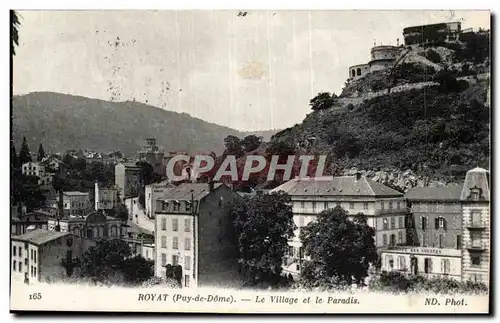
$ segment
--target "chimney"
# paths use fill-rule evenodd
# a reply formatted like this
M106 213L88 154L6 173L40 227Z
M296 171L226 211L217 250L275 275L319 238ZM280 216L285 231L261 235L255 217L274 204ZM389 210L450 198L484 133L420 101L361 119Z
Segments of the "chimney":
M355 182L359 181L361 178L361 172L357 171L354 175L354 178Z
M212 178L209 178L208 182L209 188L209 192L213 192L214 190L214 183Z

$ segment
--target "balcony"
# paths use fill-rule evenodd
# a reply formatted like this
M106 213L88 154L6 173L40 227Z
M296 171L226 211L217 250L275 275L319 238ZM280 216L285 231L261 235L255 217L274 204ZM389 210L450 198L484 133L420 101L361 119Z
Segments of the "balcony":
M470 250L468 251L473 251L482 252L486 250L486 248L485 244L481 242L482 243L469 243L466 245L466 249Z
M482 230L486 229L486 224L482 221L467 221L465 225L466 228L470 230Z

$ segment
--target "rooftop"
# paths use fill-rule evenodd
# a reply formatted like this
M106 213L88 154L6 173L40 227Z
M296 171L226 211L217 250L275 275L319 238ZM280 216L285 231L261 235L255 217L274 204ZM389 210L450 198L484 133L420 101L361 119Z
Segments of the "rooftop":
M460 199L460 195L462 190L462 186L444 187L416 187L409 190L405 195L408 200L423 201L457 201L457 203Z
M173 188L166 193L164 200L201 200L209 194L209 183L183 183ZM216 189L222 185L221 183L214 183L214 189Z
M293 179L275 188L271 192L283 191L293 196L313 196L317 195L324 196L367 196L390 197L402 197L403 193L399 192L380 183L368 179L364 176L360 176L357 181L355 176L341 176L337 177L329 176L321 176L323 177L299 178Z
M12 240L28 242L37 245L41 245L65 236L72 234L68 232L51 231L47 230L38 229L36 230L27 232L21 235L15 236L11 238Z
M87 192L71 191L67 191L69 192L63 192L64 195L71 196L84 196L90 194Z

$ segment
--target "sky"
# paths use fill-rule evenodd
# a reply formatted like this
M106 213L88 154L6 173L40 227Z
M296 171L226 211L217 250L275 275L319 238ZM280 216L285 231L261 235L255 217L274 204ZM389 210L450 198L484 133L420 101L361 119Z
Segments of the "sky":
M490 12L483 11L250 11L242 17L237 10L144 11L21 11L20 44L14 57L13 78L14 94L19 95L37 91L50 91L114 101L135 100L175 112L183 112L204 120L243 131L281 129L300 123L310 111L309 100L320 92L333 92L339 94L348 76L348 66L369 62L371 48L375 44L394 45L403 43L402 28L424 24L455 21L462 21L462 28L490 28Z

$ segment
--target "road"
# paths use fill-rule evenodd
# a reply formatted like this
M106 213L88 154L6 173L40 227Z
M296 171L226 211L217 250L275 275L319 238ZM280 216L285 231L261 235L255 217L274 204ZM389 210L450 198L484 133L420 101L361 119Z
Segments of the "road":
M138 226L142 229L152 234L154 230L155 225L153 220L149 219L144 212L139 206L138 198L131 198L129 199L125 199L125 204L129 212L129 222L133 222L134 224Z

